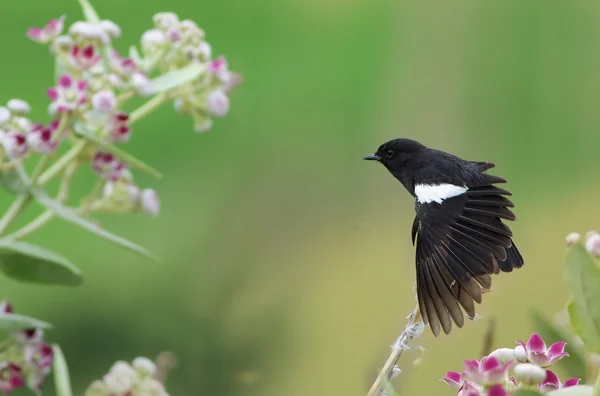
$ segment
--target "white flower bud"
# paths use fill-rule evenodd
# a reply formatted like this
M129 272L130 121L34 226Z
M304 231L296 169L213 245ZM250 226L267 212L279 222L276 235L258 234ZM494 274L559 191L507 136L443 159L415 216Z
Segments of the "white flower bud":
M600 234L592 234L586 239L585 246L586 250L593 256L597 258L600 258Z
M153 21L155 25L158 29L166 30L173 27L177 26L179 23L179 19L175 13L169 12L163 12L153 15Z
M577 243L580 239L581 235L578 233L572 232L574 233L570 233L566 236L566 240L567 246L571 246Z
M111 43L110 42L111 35L106 31L105 27L99 23L95 23L79 21L70 26L69 32L73 37L78 38L89 40L97 40L105 44Z
M214 116L221 117L225 116L228 113L230 105L229 104L229 100L226 94L221 90L214 90L208 95L207 99L208 109Z
M106 386L103 381L96 380L88 387L85 393L85 396L109 396L109 392Z
M102 29L112 38L119 38L121 35L121 30L119 26L117 24L112 21L108 20L101 20L99 24Z
M131 82L134 88L138 91L139 95L144 97L153 95L153 90L152 85L150 81L144 74L135 72L132 77Z
M143 357L136 357L132 363L133 367L137 372L143 376L154 377L156 373L156 367L155 363L151 360L147 358Z
M31 121L27 118L23 117L19 117L16 123L19 130L24 133L28 133L31 129L32 125Z
M109 394L114 395L122 395L126 394L131 391L134 385L134 381L129 377L122 375L118 372L112 371L105 375L103 379L107 390Z
M72 47L73 43L73 39L69 36L67 35L63 35L58 37L52 42L52 48L55 53L66 53L70 51Z
M207 61L211 58L212 54L212 47L206 41L202 41L198 46L196 50L197 50L197 53L200 60Z
M123 88L125 85L121 77L116 74L113 73L108 76L108 81L110 85L114 88Z
M0 125L2 125L6 124L10 121L11 117L11 113L8 108L0 106Z
M518 346L514 348L513 353L515 358L520 362L527 362L528 360L528 358L524 348L522 347L524 346Z
M199 133L203 133L208 132L211 128L212 130L213 122L211 119L207 118L205 119L199 120L195 123L194 127L195 131Z
M514 375L515 379L521 383L528 385L536 385L543 381L546 377L546 371L542 368L534 364L528 363L520 363L515 366L514 371Z
M151 29L143 33L141 40L142 46L142 50L145 54L149 54L153 52L156 48L162 46L166 41L165 35L162 30L156 29Z
M132 380L137 378L138 376L137 372L133 369L129 363L122 361L118 361L113 364L113 365L109 371L111 373L115 373L128 378L131 378Z
M511 360L516 360L513 349L507 348L501 348L496 350L489 354L489 357L493 357L497 359L502 363L505 363Z
M18 99L12 99L8 101L7 106L8 108L13 114L24 115L28 114L31 110L30 106L26 101Z

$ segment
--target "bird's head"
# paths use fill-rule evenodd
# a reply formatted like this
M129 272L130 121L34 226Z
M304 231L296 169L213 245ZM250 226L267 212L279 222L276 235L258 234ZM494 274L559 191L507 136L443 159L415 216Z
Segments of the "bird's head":
M400 171L407 162L427 147L420 143L410 139L402 138L398 138L387 142L381 145L375 153L363 157L363 159L377 161L383 164L390 172L395 173Z

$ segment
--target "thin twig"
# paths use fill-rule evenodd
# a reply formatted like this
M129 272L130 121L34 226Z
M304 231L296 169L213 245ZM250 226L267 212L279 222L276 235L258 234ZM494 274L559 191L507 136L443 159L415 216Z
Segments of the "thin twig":
M494 338L495 340L496 318L491 318L488 323L486 331L484 334L483 344L482 349L481 356L486 356L490 354L493 350Z
M384 365L380 373L368 392L368 396L379 396L385 381L390 379L398 361L404 351L410 349L408 342L414 338L418 338L423 331L424 325L421 314L417 305L408 317L408 323L392 347L392 352Z

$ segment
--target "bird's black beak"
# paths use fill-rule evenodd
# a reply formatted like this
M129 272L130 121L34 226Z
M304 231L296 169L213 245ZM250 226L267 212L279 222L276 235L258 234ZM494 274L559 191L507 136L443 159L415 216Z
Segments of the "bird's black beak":
M365 160L369 160L380 161L381 159L382 158L375 154L369 154L371 155L364 156L363 159Z

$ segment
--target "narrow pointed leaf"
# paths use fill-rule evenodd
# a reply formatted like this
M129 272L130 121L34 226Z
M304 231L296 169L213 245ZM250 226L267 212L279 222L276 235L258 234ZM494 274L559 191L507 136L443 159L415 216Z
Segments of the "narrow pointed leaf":
M82 276L80 271L67 259L50 250L26 242L9 240L0 240L0 270L9 277L20 281L43 284L62 285L78 285L82 283Z
M547 393L548 396L593 396L593 390L592 386L586 385L578 385L570 387L563 388L553 391Z
M568 378L581 378L583 383L587 382L587 377L586 362L584 354L580 349L572 338L564 331L553 324L546 318L537 312L533 312L531 318L535 329L548 345L562 341L568 342L564 350L569 354L569 359L562 359L555 364L562 370Z
M0 314L0 328L10 330L28 329L35 328L48 328L52 327L50 324L24 315L16 314L10 313L12 314Z
M117 245L156 261L160 261L160 259L147 249L136 244L126 239L104 230L95 224L80 216L73 210L64 206L48 197L41 191L36 190L33 191L34 196L41 205L53 211L56 215L64 220L83 228Z
M61 396L72 396L71 382L67 363L63 353L61 349L57 344L53 344L53 367L54 379L56 391L56 395Z
M154 93L161 93L180 86L196 79L205 71L205 66L199 63L195 63L178 70L175 70L159 76L151 80L151 83Z
M82 9L85 19L89 22L99 22L100 20L99 16L94 8L88 0L79 0L80 5Z
M116 147L91 133L80 128L75 132L78 134L92 142L100 147L104 150L113 154L118 159L131 166L147 173L157 178L161 178L162 177L161 173L149 165L138 159L129 153Z
M597 303L600 301L600 269L585 250L581 244L576 244L569 249L566 259L564 274L564 278L572 294L572 303L569 308L570 319L573 326L576 330L590 352L600 353L600 304Z

